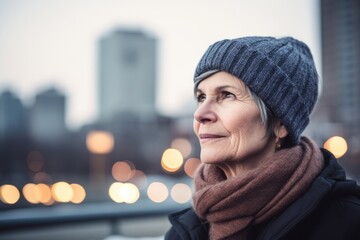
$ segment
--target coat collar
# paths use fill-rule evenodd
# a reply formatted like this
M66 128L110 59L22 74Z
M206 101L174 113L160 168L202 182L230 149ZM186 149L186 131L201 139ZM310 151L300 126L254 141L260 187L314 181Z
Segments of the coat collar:
M338 163L335 157L331 153L324 149L321 150L324 156L325 163L325 167L318 177L314 181L308 191L294 202L283 212L266 224L266 227L261 232L257 239L261 240L264 239L279 239L285 235L298 223L313 212L321 202L325 198L331 195L339 194L344 190L344 186L348 187L349 192L353 192L354 188L351 186L357 185L352 181L346 180L344 170Z

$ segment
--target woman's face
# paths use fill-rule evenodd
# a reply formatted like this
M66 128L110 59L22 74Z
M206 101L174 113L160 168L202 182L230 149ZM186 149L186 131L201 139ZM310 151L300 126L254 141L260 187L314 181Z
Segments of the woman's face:
M200 142L201 148L201 158L202 162L206 163L243 162L260 159L273 150L274 143L266 133L265 125L262 122L259 110L256 104L246 89L244 84L241 80L226 72L217 72L199 83L196 93L196 98L198 102L198 107L194 114L194 130Z

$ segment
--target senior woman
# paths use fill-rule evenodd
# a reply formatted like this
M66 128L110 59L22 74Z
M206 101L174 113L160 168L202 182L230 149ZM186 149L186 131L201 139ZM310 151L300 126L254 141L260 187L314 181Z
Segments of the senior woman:
M290 37L281 38L265 37L245 37L231 40L227 39L216 42L210 46L201 59L196 69L194 80L196 98L198 106L194 114L194 130L200 142L202 163L194 178L195 188L192 207L170 215L169 219L172 225L166 235L165 239L301 239L360 239L360 187L353 181L346 179L344 172L332 154L321 148L311 139L301 135L307 125L318 96L318 77L310 50L305 43Z

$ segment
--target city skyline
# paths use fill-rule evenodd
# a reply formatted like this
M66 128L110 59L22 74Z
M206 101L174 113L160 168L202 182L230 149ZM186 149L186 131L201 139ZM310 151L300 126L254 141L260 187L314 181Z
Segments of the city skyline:
M156 101L158 112L168 115L176 115L187 109L192 100L192 77L196 64L204 50L213 42L222 38L231 38L249 35L267 35L280 36L291 35L308 43L313 52L320 72L319 14L317 1L277 0L269 2L264 0L255 2L230 0L220 6L217 1L190 1L172 2L160 0L152 1L108 1L104 2L94 1L43 1L39 0L23 1L0 0L0 91L10 87L27 103L31 102L35 92L53 86L68 96L67 123L69 127L76 128L97 119L98 110L97 101L97 44L101 36L118 28L139 29L150 33L159 39L157 86L158 95ZM206 12L202 7L206 5ZM217 17L225 13L224 17Z

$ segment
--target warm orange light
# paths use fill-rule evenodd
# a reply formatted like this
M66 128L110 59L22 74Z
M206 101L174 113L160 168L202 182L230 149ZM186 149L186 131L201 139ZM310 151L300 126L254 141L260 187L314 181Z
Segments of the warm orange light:
M133 165L131 165L127 162L124 162L120 161L122 162L117 162L113 165L112 170L112 175L114 179L120 182L125 182L132 178L133 177L135 173Z
M190 177L193 177L195 172L200 165L201 163L200 159L196 158L190 158L185 162L184 166L184 170L186 174Z
M139 190L134 184L130 183L125 183L115 182L110 186L109 191L109 195L111 199L115 202L120 203L124 202L130 204L134 203L138 200L140 196L140 192Z
M124 201L121 196L120 193L120 188L123 184L124 183L116 182L110 185L112 186L109 187L109 191L108 192L111 199L115 202L120 203L124 202Z
M89 151L94 154L107 154L113 150L114 144L114 139L113 135L109 132L103 131L93 131L89 133L88 132L86 139L86 144Z
M40 202L39 201L37 197L37 195L36 188L37 190L36 184L31 183L27 183L22 189L23 194L25 198L28 202L32 204L36 204Z
M345 139L339 136L334 136L330 138L324 143L324 148L331 152L337 158L339 158L343 156L347 151L348 147L347 143Z
M72 199L70 201L73 203L78 204L83 202L86 196L86 192L84 188L79 184L73 183L74 184L70 184L70 185L72 189L74 194L73 195Z
M119 193L124 201L126 203L130 204L134 203L139 199L140 195L139 189L133 184L131 183L123 183L125 184L121 185Z
M41 183L39 184L37 184L36 193L37 193L37 197L39 202L47 205L51 204L53 201L51 193L51 189L48 185Z
M179 150L170 148L166 150L165 150L162 156L161 163L162 168L166 171L171 172L175 172L179 170L183 163L183 157L180 152Z
M152 182L148 187L147 194L150 200L157 203L160 203L164 201L168 198L169 194L168 188L167 188L165 184L158 182Z
M28 183L23 187L22 191L25 198L29 203L35 204L42 203L46 205L51 205L54 201L51 194L51 188L47 185L42 183L38 184Z
M179 150L184 158L188 157L191 154L192 148L190 141L184 138L177 138L173 140L171 144L171 148L173 148Z
M191 188L187 185L182 183L178 183L174 185L171 190L171 196L174 201L182 204L187 202L191 199L192 193Z
M0 197L2 201L3 202L7 204L14 204L18 201L20 197L20 193L18 189L15 186L8 184L1 186L0 191Z
M61 202L70 202L73 197L74 193L72 188L69 183L63 182L58 182L54 184L51 189L53 197L56 201Z

